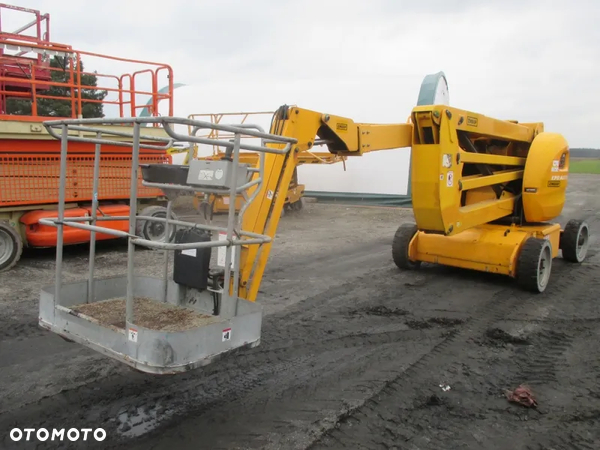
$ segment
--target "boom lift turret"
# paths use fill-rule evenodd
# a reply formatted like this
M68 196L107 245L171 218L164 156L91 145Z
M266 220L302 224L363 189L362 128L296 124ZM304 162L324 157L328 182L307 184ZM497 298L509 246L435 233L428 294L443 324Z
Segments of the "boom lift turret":
M562 213L565 202L569 168L569 146L563 135L544 131L543 123L521 123L494 119L465 110L437 105L415 107L412 113L413 124L411 170L413 210L416 224L402 224L395 234L392 252L395 263L402 269L415 269L423 262L427 262L508 275L514 278L526 291L543 292L548 285L553 260L561 249L564 260L579 263L586 257L589 239L589 229L586 221L571 219L563 230L558 223L550 223Z
M125 119L82 119L45 122L45 126L54 137L61 140L61 200L57 219L43 219L41 223L58 227L57 272L55 285L43 289L40 304L40 325L148 373L171 373L185 371L210 362L215 356L243 346L258 345L263 315L256 299L291 179L303 156L321 144L338 157L361 156L371 152L411 147L411 183L415 224L400 225L391 248L394 261L401 268L414 268L424 261L515 276L525 288L540 292L546 288L552 260L561 249L566 260L580 262L586 257L589 234L586 222L571 220L563 231L558 224L547 223L561 213L565 200L569 162L569 146L560 134L543 132L542 123L525 124L500 120L447 106L439 88L443 73L426 78L409 123L383 124L356 123L352 119L285 105L275 111L268 134L256 125L229 126L172 117L136 118L126 120L133 125L131 203L135 202L140 147L172 148L176 141L225 147L222 159L210 160L191 159L187 165L143 164L143 186L162 190L169 200L166 218L138 216L131 209L128 233L101 227L102 217L64 217L67 154L69 141L94 143L98 158L105 144L128 145L111 137L111 129L93 129L97 125L121 122ZM66 226L128 238L128 276L106 280L94 278L94 249L90 249L90 273L87 281L63 284L61 278L62 252L62 229ZM234 202L230 202L226 228L168 219L174 198L194 193L240 195L245 200L236 219ZM162 278L135 275L134 252L136 245L176 252L171 279L167 257ZM168 232L177 227L175 243L151 241L135 235L136 220L163 222ZM232 141L220 141L174 132L176 124L232 132ZM142 142L140 124L159 124L170 138L156 143ZM260 156L254 166L240 163L240 150L256 151ZM97 138L81 137L71 132L83 129L96 132ZM260 139L261 145L242 144L244 134ZM211 250L217 246L218 263L211 263Z

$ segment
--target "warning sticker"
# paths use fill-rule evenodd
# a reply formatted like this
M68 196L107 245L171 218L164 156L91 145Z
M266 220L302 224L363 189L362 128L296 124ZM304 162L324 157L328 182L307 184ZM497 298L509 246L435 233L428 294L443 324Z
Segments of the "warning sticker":
M443 157L443 162L442 160L443 167L448 168L452 167L452 155L450 154L444 154Z
M446 181L447 187L452 187L453 185L453 171L448 171Z
M229 249L232 251L231 262L231 266L230 266L233 271L236 266L237 259L236 256L235 247L219 246L217 252L217 265L224 268L226 263L226 253ZM219 232L218 239L221 241L227 240L227 233L223 232Z
M128 333L128 337L130 341L137 342L138 333L137 329L131 328L129 328Z
M268 190L267 193L267 197L269 200L273 199L273 196L274 194L272 190Z
M213 180L214 174L214 172L215 171L211 170L204 169L199 171L198 176L198 180L201 181L209 181Z
M185 249L180 252L184 255L195 257L197 256L197 249Z
M222 331L222 341L229 341L231 338L231 328L227 328Z
M560 161L558 160L553 160L552 164L552 168L551 171L553 172L557 172L559 171L559 167Z

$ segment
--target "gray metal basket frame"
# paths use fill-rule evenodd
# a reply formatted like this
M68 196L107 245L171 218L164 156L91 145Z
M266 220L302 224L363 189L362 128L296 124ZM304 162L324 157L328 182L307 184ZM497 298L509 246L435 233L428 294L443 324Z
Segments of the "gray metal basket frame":
M221 304L231 304L227 300L231 298L237 299L240 268L239 251L242 245L260 245L272 241L268 235L253 233L242 229L243 217L249 206L257 197L262 188L265 168L265 153L286 155L297 140L267 133L257 124L225 125L177 117L150 117L152 118L84 119L50 120L43 123L51 136L61 141L58 216L39 220L42 224L57 227L56 268L54 291L54 308L65 309L60 303L62 280L63 252L63 227L68 226L90 231L89 269L87 283L87 303L94 300L95 272L96 233L103 233L128 239L127 265L126 323L135 323L133 303L135 282L134 261L135 246L165 250L163 281L163 302L167 299L169 264L168 251L226 246L225 269L223 288L216 291L221 297ZM172 147L176 141L189 143L192 154L194 143L225 147L232 154L232 185L228 188L221 188L142 182L144 186L161 189L168 199L166 218L137 215L137 196L139 165L139 153L142 148L164 150ZM121 216L99 217L97 213L101 152L104 144L132 147L131 183L129 203L130 207L129 217ZM68 147L69 142L95 143L93 179L92 213L90 217L65 218L66 179ZM230 200L227 225L223 227L171 219L172 202L177 196L197 193L227 195L234 200L241 192L245 201L238 214L237 225L235 221L236 202ZM171 226L193 228L226 233L226 239L192 243L177 243L167 242ZM246 183L240 186L235 186L240 150L258 151L260 160L258 168L251 168ZM165 242L148 240L136 235L137 220L165 223ZM196 133L202 129L213 129L232 133L235 137L229 141L197 137ZM159 124L169 137L143 136L140 131L146 124ZM101 222L105 220L123 220L129 219L129 232L102 227ZM180 134L173 129L177 125L191 126L194 131L189 135ZM241 141L242 136L261 138L261 145L246 144ZM116 125L128 125L133 127L133 132L114 130ZM236 251L238 264L231 271L232 251ZM232 272L234 277L233 292L229 290ZM95 133L95 137L82 136L80 132ZM266 147L267 144L281 144L283 148ZM255 191L248 197L247 190L256 185ZM234 311L224 312L230 316L235 315ZM128 138L128 141L115 139L115 137ZM258 177L252 180L253 175L258 172Z

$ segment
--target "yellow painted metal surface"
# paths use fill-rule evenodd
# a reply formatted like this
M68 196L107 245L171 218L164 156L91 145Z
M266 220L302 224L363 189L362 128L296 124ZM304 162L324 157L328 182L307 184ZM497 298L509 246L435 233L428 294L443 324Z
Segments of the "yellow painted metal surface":
M569 161L569 147L564 137L555 133L542 133L536 137L531 146L525 167L525 171L523 179L523 202L525 217L528 222L542 222L554 219L561 214L566 198L566 189L568 185Z
M512 214L521 191L518 183L525 177L541 195L531 195L524 203L528 221L546 221L558 216L564 202L564 193L561 188L552 186L541 173L549 173L553 162L566 147L566 141L559 135L544 133L542 123L522 124L490 118L473 112L445 106L420 106L413 109L412 118L415 128L413 135L411 158L411 187L414 215L419 229L451 236L477 226L494 221ZM474 190L480 190L494 186L498 192L487 190L485 196L469 194ZM531 174L527 175L527 166ZM553 150L545 151L550 146Z
M515 121L501 120L488 117L482 114L443 105L435 105L433 106L418 106L414 108L412 114L414 124L420 123L414 119L422 113L433 115L433 120L438 123L445 118L450 121L455 129L475 133L479 135L528 143L532 141L534 136L543 131L543 123L518 123ZM450 118L447 112L450 111Z
M312 161L315 155L310 152L317 138L328 141L328 152L342 156L359 156L366 152L410 146L411 125L404 123L378 126L371 124L358 124L347 118L325 114L296 107L287 107L285 111L285 117L278 118L276 112L270 132L274 134L295 138L298 142L288 156L266 154L265 176L262 191L248 209L244 217L243 229L274 237L286 196L281 195L290 184L296 167L301 160ZM271 244L264 244L259 254L258 246L242 247L239 295L251 301L255 300L263 273L269 256ZM360 147L361 141L366 147ZM268 144L273 147L278 144Z
M560 224L544 224L537 226L528 226L524 227L487 224L472 228L451 236L419 232L412 241L409 250L411 260L434 263L467 269L515 276L520 247L527 238L532 237L549 239L552 245L553 257L557 257L559 249L560 229Z

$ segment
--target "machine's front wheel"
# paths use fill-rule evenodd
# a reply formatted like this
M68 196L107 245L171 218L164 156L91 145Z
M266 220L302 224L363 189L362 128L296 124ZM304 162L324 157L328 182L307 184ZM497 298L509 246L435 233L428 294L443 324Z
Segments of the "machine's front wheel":
M412 239L418 231L417 225L410 223L405 223L398 228L395 234L392 245L392 256L395 264L401 269L412 270L420 268L420 261L410 261L408 254L409 246Z
M7 221L0 221L0 272L8 270L14 266L19 260L21 256L23 248L23 243L19 234Z
M560 241L560 247L562 250L563 259L571 262L580 263L585 259L589 245L589 227L585 221L572 219L567 224L564 230L561 234Z
M550 241L544 239L528 238L522 245L517 267L517 281L520 286L526 290L540 293L544 292L548 284L551 272L552 264L552 249Z
M305 199L301 198L295 202L290 204L291 209L295 211L299 211L303 209L304 204L304 200Z

